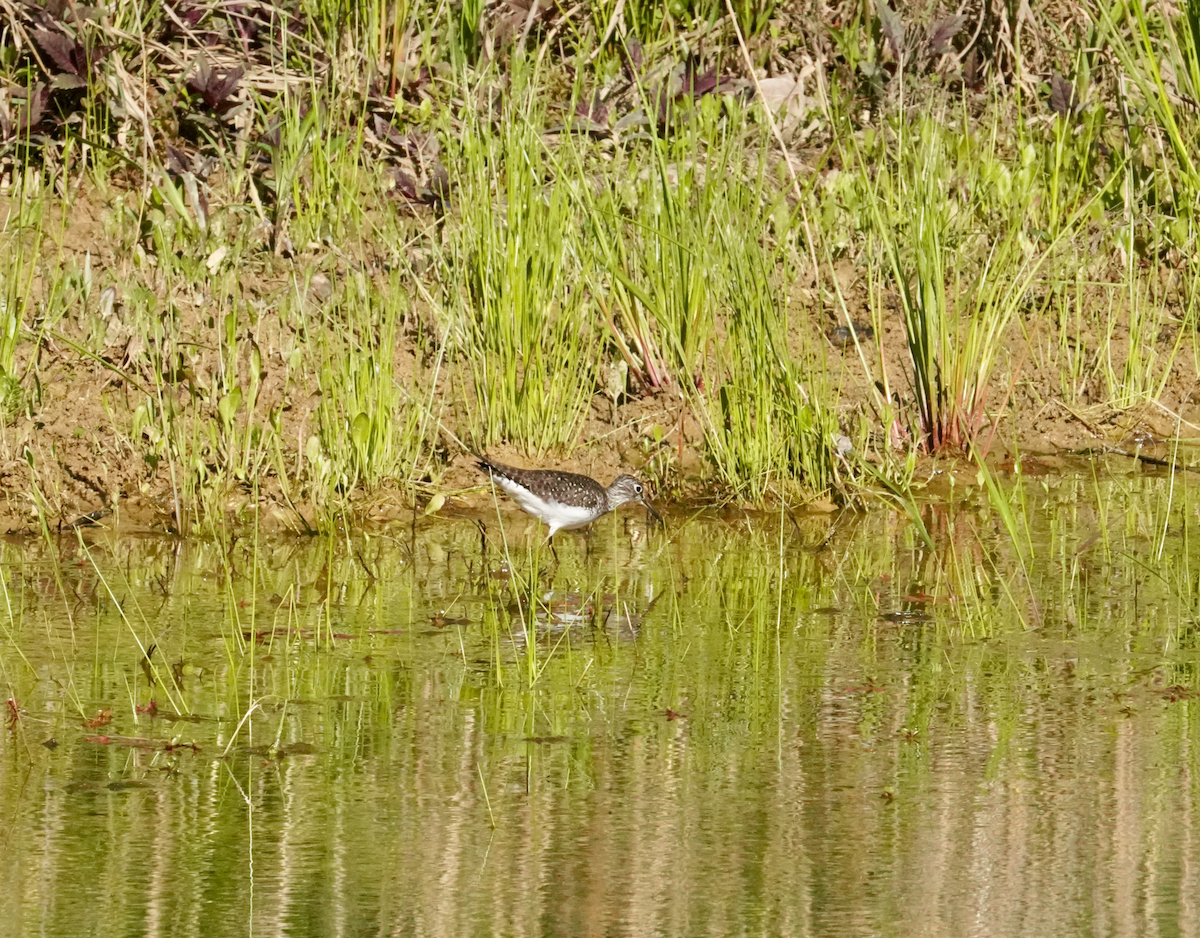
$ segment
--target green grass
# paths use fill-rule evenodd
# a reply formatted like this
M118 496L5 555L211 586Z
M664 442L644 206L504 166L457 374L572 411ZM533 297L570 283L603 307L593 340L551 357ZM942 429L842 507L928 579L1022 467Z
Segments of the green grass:
M469 436L484 447L508 440L540 456L553 449L571 449L596 386L599 351L599 316L595 300L586 294L580 251L580 207L573 191L585 181L555 171L540 132L547 122L533 88L519 72L511 95L502 99L498 133L471 114L449 158L461 169L453 181L462 209L447 249L442 276L445 308L456 351L471 377Z
M411 502L435 491L461 440L549 462L601 441L667 488L757 503L853 498L885 474L896 492L910 487L913 453L979 450L1010 437L1004 422L1014 409L1137 407L1178 392L1181 374L1197 366L1196 116L1186 104L1200 87L1194 3L1169 20L1139 4L1101 5L1071 28L1037 20L1022 37L1022 67L1068 77L1016 92L1005 56L968 70L966 30L947 39L961 63L939 58L906 7L881 19L859 8L830 33L769 3L733 3L751 60L784 63L799 75L804 37L830 38L838 56L771 120L739 79L742 60L725 3L600 5L570 18L550 10L505 32L480 4L314 5L252 29L218 8L198 8L191 37L152 7L126 4L112 22L63 20L30 48L4 47L0 75L15 89L0 150L0 176L9 194L0 231L0 414L7 423L47 423L45 386L84 366L101 374L106 445L137 454L110 487L168 498L173 527L249 521L255 498L298 509L304 526L325 527L384 492ZM902 326L906 347L858 344L849 357L861 388L828 379L833 352L821 333L852 320ZM68 514L66 481L38 442L28 449L50 510ZM210 50L239 48L244 73ZM892 44L898 21L908 37L898 58ZM690 419L698 436L675 436Z

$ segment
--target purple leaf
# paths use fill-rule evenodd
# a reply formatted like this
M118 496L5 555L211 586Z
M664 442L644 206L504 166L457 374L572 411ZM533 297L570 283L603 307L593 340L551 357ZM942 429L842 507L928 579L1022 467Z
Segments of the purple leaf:
M429 160L436 158L440 152L440 145L435 134L412 131L407 134L399 135L395 138L395 142L402 154L423 165Z
M33 30L33 37L37 43L58 68L60 72L80 76L80 69L77 60L76 52L82 53L82 48L73 40L64 34L43 29Z
M396 188L398 191L411 201L416 202L421 200L416 182L410 175L400 168L393 168L392 173Z
M672 99L672 95L664 83L659 88L655 96L657 100L657 120L660 125L665 124Z
M76 75L72 74L61 73L54 76L50 83L50 87L54 90L74 90L86 88L87 84L83 79Z
M953 15L945 18L933 26L928 43L928 51L931 56L937 56L952 51L950 40L960 31L966 20L965 16L959 15Z
M244 69L236 68L211 85L209 94L206 98L214 109L226 110L234 103L230 101L226 107L222 107L236 88L241 78L244 74Z
M44 84L39 83L31 92L25 103L25 107L18 112L17 129L18 133L23 133L39 125L44 118L50 95L49 90Z
M179 176L190 170L190 161L185 153L172 145L168 144L166 148L166 167L169 172L174 175Z
M1079 104L1078 98L1073 84L1055 71L1051 78L1051 89L1049 101L1050 109L1055 113L1066 117L1071 115L1077 108Z
M643 65L644 59L643 49L642 45L635 35L626 41L625 47L629 66L634 71L640 71Z
M277 119L260 135L259 142L267 147L274 149L279 147L281 143L281 122Z
M68 19L75 22L88 21L99 21L101 16L101 7L78 4L70 8Z
M374 114L374 134L381 140L398 147L403 147L406 142L405 136L399 132L396 128L378 114Z
M179 14L181 20L190 27L194 27L199 24L204 17L206 12L202 7L196 6L188 5L184 11Z
M610 110L609 106L603 103L598 92L593 94L590 103L581 101L577 104L574 112L576 116L600 125L607 125Z
M905 31L904 25L898 14L882 2L877 5L877 12L879 19L881 32L892 48L893 52L897 59L901 58L904 49Z
M716 89L718 85L717 71L715 67L700 75L696 75L689 65L684 84L684 91L689 92L694 99L698 99Z
M983 67L976 47L970 47L963 64L964 83L973 90L977 91L981 89L983 76Z
M428 66L423 64L415 71L409 68L404 68L402 71L404 87L412 91L418 91L431 83L433 76L432 72Z
M45 11L53 21L60 22L66 20L70 11L70 6L68 0L45 0L43 7Z
M436 161L428 181L429 194L425 200L430 204L441 207L448 203L451 190L450 176L440 161Z
M202 89L207 86L211 76L210 70L206 56L202 54L196 60L195 70L192 75L188 80L187 85L188 88L198 94L202 94Z
M200 96L210 109L222 115L237 103L229 99L244 73L244 69L236 68L220 76L210 68L205 55L197 57L195 70L187 83L187 88Z

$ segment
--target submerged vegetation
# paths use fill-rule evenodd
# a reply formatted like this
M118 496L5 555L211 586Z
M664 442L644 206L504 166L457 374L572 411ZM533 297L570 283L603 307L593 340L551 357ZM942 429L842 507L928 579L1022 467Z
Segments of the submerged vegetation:
M843 512L832 532L822 519L766 515L680 519L665 540L623 535L624 519L608 515L592 538L560 541L561 560L532 594L514 573L530 558L514 541L512 557L468 520L422 520L412 540L364 532L332 537L165 538L98 530L0 544L5 726L0 738L1 910L10 934L142 932L169 919L173 935L321 934L581 935L689 935L708 932L776 934L934 934L1016 934L1095 935L1097 918L1123 916L1133 934L1191 930L1200 840L1192 833L1200 760L1195 645L1200 586L1190 532L1198 509L1195 489L1146 473L1094 481L1087 468L1050 484L1025 478L982 505L977 499L921 507L935 550L890 512Z
M1200 7L1099 2L1075 5L969 4L958 16L927 3L601 2L573 6L525 0L279 4L14 2L0 8L0 442L7 528L57 524L106 507L175 531L253 519L299 530L330 529L351 509L373 518L478 481L464 471L464 443L601 470L630 462L670 493L710 492L751 504L844 501L874 486L906 498L917 456L968 452L983 460L996 441L1027 443L1070 425L1076 441L1143 431L1181 437L1200 417L1190 396L1200 357L1196 339Z

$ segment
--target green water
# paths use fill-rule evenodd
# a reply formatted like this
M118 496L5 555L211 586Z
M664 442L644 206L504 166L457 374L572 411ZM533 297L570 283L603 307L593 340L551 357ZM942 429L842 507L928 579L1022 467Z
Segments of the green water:
M936 549L928 550L904 517L881 509L835 519L669 513L666 530L646 530L643 512L625 512L535 558L533 529L507 514L508 558L494 516L484 537L473 519L443 518L387 533L334 540L241 538L228 545L104 533L1 545L0 676L16 708L0 743L0 935L92 935L715 935L1174 935L1200 932L1200 787L1195 626L1200 600L1197 499L1180 481L1134 475L1097 483L1086 477L1016 489L1019 547L980 494L923 515ZM524 581L538 558L544 573L534 585Z

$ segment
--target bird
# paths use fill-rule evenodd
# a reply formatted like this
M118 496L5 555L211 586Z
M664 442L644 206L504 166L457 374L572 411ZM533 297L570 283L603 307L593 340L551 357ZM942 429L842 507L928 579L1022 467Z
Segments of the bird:
M626 503L635 502L643 505L660 524L663 520L648 500L643 483L631 475L621 474L606 488L590 476L558 470L523 469L505 465L473 452L479 467L527 513L548 525L547 543L557 531L581 528Z

